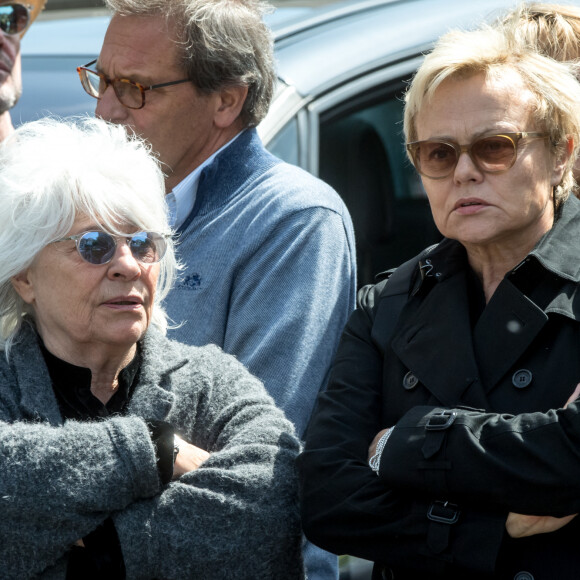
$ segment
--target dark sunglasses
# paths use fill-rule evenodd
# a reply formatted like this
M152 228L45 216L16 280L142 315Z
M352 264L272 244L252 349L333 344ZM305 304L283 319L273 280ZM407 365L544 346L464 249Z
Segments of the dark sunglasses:
M431 179L443 179L452 174L458 163L460 155L465 152L469 155L474 165L484 172L491 173L496 173L508 170L513 166L517 158L517 151L519 140L526 138L540 138L545 139L549 137L549 132L515 132L513 133L504 133L480 138L467 145L461 145L453 141L443 140L430 140L411 142L406 145L417 171L422 175Z
M12 35L22 33L28 26L30 19L30 6L17 3L8 4L0 5L0 29L6 34Z
M83 66L77 67L77 71L82 85L87 94L97 99L101 99L108 86L112 86L114 93L121 104L128 108L135 109L141 109L145 104L145 93L148 91L189 82L188 78L163 83L146 86L134 81L124 78L115 78L111 79L102 73L86 68L95 64L98 60L94 60Z
M75 241L77 251L83 260L94 265L102 265L110 262L115 254L117 246L117 237L102 231L88 231L83 233L70 236L56 240L54 243L72 240ZM166 236L153 232L139 232L129 236L118 236L128 245L135 260L145 264L152 264L160 261L166 253L167 247Z

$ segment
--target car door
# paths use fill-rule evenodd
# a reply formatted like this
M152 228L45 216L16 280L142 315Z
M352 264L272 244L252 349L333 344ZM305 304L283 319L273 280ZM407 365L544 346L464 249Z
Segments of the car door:
M267 147L275 154L290 162L301 166L333 186L343 199L352 216L357 247L358 285L372 283L378 273L397 266L441 238L433 222L428 202L420 180L405 153L402 121L405 86L422 58L415 57L405 61L354 79L315 99L299 104L299 98L295 98L297 111L267 140Z

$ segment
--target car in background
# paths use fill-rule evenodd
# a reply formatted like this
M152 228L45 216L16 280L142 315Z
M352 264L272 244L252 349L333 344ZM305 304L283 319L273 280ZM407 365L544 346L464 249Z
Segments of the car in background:
M481 3L458 0L359 0L325 4L307 0L308 6L280 6L267 19L275 34L275 50L279 76L274 99L268 115L258 129L267 148L286 161L300 166L331 184L343 198L352 216L356 235L359 285L372 282L376 273L396 266L439 239L421 183L405 155L402 131L403 96L406 84L437 38L450 28L468 28L493 18L515 4L514 0L487 0ZM64 116L94 113L95 101L82 90L75 68L97 58L109 19L106 12L98 10L87 17L66 17L66 13L44 12L22 41L24 95L13 111L13 121L17 124L48 114Z

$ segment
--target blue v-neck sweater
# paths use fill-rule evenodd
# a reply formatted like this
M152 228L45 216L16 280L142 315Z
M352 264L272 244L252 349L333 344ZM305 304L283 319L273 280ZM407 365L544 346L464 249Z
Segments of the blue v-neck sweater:
M186 268L166 301L167 311L174 323L183 323L180 327L169 332L170 337L195 346L213 342L235 356L263 381L268 391L302 436L310 417L317 393L325 385L329 368L342 331L355 300L355 250L352 223L345 206L334 190L308 173L275 157L265 150L255 129L244 132L202 171L193 210L178 231L178 256Z

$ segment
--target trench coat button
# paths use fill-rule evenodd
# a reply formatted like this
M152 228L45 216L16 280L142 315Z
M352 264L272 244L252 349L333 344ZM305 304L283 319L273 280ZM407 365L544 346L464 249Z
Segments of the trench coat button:
M514 373L512 377L512 381L513 385L517 388L525 388L529 386L532 381L533 376L530 370L524 369L520 369Z
M534 576L530 573L526 571L522 571L518 573L514 576L514 580L534 580Z
M403 379L403 387L407 390L411 390L415 388L419 382L419 381L415 375L410 371L408 372L407 372Z

